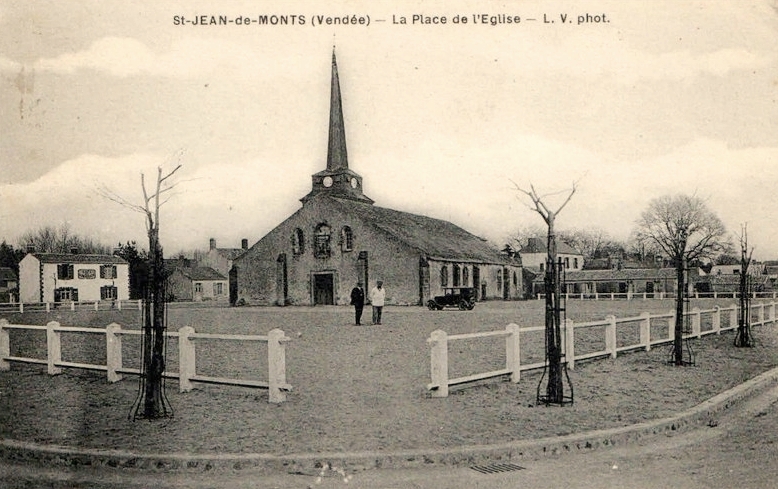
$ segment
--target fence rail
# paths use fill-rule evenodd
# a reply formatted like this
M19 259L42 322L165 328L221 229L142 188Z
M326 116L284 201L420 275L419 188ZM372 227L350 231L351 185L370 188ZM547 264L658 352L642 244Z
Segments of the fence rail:
M0 303L0 312L50 312L54 310L68 310L72 311L89 310L99 311L100 310L116 310L131 309L142 310L143 305L142 300L97 300L93 301L86 301L48 302L26 303L21 302L15 303Z
M560 295L567 300L629 300L640 299L644 300L653 299L674 299L677 295L673 292L666 292L658 291L656 292L623 292L619 293L613 292L569 293L564 293ZM724 299L728 298L737 299L739 296L739 292L696 292L690 295L690 298L699 299L709 298L716 299ZM748 295L753 299L774 299L778 298L778 291L770 291L768 292L752 292ZM534 296L539 300L545 299L545 293L538 293Z
M449 387L470 382L509 375L511 382L519 383L522 371L545 368L545 361L521 364L521 335L545 330L544 326L521 328L512 322L505 330L455 335L449 335L443 330L434 330L427 341L430 346L431 372L431 382L426 386L433 397L448 397ZM649 351L653 346L674 342L675 312L655 314L645 312L637 316L620 319L611 314L602 320L575 323L568 318L563 325L562 337L563 361L573 371L576 361L605 357L616 358L619 352L642 350ZM450 379L448 358L449 343L466 339L481 339L489 337L505 337L506 368ZM724 308L718 306L704 310L694 308L684 315L684 339L696 338L738 328L738 304ZM576 330L603 328L605 348L581 354L576 354ZM776 302L751 304L750 327L776 323ZM618 342L618 326L637 323L637 341L621 345ZM667 335L652 338L652 327L656 330L659 326L654 320L666 321ZM702 316L709 316L711 328L702 330ZM727 315L727 325L722 327L722 314Z
M281 329L273 329L266 335L245 335L196 333L192 327L186 326L175 332L165 332L168 338L178 338L178 350L179 368L178 372L163 371L164 378L178 378L180 392L191 391L195 382L269 389L269 402L278 403L286 401L286 393L293 388L286 381L285 344L290 340ZM52 321L45 326L35 325L11 324L5 319L0 319L0 371L9 371L11 362L47 365L47 374L54 375L61 374L64 368L74 368L106 372L108 381L112 383L122 380L122 374L131 374L140 375L140 369L123 367L122 336L141 336L143 331L122 329L118 323L109 324L105 329L84 327L62 326L58 322ZM203 342L207 343L215 341L261 342L267 344L267 356L268 380L237 379L216 376L198 375L196 367L196 344ZM95 334L105 336L106 365L66 361L62 359L62 333ZM36 358L11 355L11 337L9 333L13 330L46 331L46 358Z

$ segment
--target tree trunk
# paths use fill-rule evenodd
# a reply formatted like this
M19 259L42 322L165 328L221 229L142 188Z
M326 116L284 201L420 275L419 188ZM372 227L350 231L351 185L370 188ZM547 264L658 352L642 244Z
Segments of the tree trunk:
M547 403L562 404L564 398L561 356L561 323L560 312L561 286L557 261L557 251L553 216L549 216L548 223L547 247L548 251L545 280L546 306L545 316L546 354L548 359L549 377L546 391Z
M677 286L675 322L673 348L674 364L677 366L683 365L683 332L684 310L684 298L686 290L685 275L685 260L680 258L676 260Z
M157 230L153 229L149 232L150 259L148 289L146 293L146 306L144 330L144 364L145 386L143 409L143 417L149 419L164 417L167 413L164 397L163 386L163 374L165 369L164 348L165 332L164 301L165 282L163 252L159 240Z

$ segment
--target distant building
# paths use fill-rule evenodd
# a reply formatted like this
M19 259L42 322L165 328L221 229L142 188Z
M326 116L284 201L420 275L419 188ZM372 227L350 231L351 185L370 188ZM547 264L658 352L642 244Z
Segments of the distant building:
M212 238L209 241L209 251L198 260L198 265L212 268L226 277L232 268L235 259L245 253L248 248L248 239L242 239L241 244L241 248L217 248L216 243L216 239Z
M12 268L7 267L0 267L0 303L16 302L18 299L18 279Z
M363 178L349 168L336 60L333 52L328 151L325 169L312 175L312 190L301 199L303 206L236 259L230 273L231 302L250 304L305 305L349 304L351 288L360 280L369 291L379 279L385 283L387 304L418 305L443 292L446 287L473 287L477 299L517 299L523 296L521 261L503 255L484 240L447 221L376 206L363 192Z
M174 267L169 273L167 295L170 300L181 301L200 301L213 300L226 302L228 298L228 282L226 277L210 267Z
M519 254L523 267L534 271L538 271L544 274L548 253L548 249L545 238L528 238L527 244L520 249ZM565 270L569 270L573 271L582 269L584 264L584 259L583 254L577 251L568 244L558 240L557 243L557 259L563 263Z
M565 272L562 292L569 294L582 294L586 296L593 296L597 294L646 294L650 296L657 294L675 293L677 286L676 270L672 268L662 268L630 269L624 268L622 269L588 270L569 271ZM535 296L544 293L543 276L534 278L532 290ZM690 271L689 279L692 284L692 288L701 281L701 273L699 269L695 268Z
M42 302L68 302L110 300L129 300L129 263L117 255L85 254L72 253L68 254L42 253L33 252L26 255L19 264L19 296L21 302L33 303Z

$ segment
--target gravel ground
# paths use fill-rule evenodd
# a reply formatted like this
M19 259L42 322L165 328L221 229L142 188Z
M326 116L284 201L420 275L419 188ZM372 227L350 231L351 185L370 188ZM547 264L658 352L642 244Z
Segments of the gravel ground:
M132 376L108 385L104 373L67 369L64 375L48 376L43 366L14 364L9 372L0 372L0 437L94 448L113 448L153 452L185 451L196 453L289 453L440 448L503 442L620 426L672 415L778 365L778 333L773 326L754 328L755 348L734 348L732 331L689 342L697 356L695 367L668 366L669 346L579 364L569 374L574 390L575 404L564 407L536 407L535 398L541 372L525 372L518 384L496 380L452 391L448 398L431 398L425 387L430 375L428 336L433 330L442 329L450 334L499 330L512 321L524 327L542 324L543 302L481 303L472 311L428 311L422 308L387 307L383 326L352 326L352 310L344 307L288 308L170 308L169 329L191 324L198 332L262 334L278 326L293 340L287 345L287 381L294 387L285 404L268 404L266 391L230 386L205 385L182 395L175 380L167 381L167 395L175 413L171 419L135 422L127 418L138 392L138 380ZM261 378L266 375L264 350L225 342L198 349L198 374ZM451 376L498 368L505 359L502 341L450 344ZM68 325L103 327L112 321L138 328L137 312L129 311L66 312L1 315L13 323L43 324L54 319ZM618 317L636 316L641 312L669 312L673 302L657 301L569 302L567 315L575 321L590 321L613 313ZM104 362L104 347L100 335L89 335L77 343L63 334L63 360ZM12 355L39 355L45 345L44 335L14 331L11 336ZM522 337L522 361L542 360L542 335ZM576 349L596 348L603 330L592 328L576 337ZM635 328L625 324L618 343L630 343ZM168 364L176 371L175 340L170 340ZM134 354L138 346L125 339L125 357ZM713 301L700 301L699 308L712 308ZM709 327L709 320L703 318L703 331ZM664 331L659 322L652 330Z

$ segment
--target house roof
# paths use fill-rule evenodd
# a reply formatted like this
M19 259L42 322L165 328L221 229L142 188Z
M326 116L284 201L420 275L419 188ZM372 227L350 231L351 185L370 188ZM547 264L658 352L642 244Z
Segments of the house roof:
M179 268L179 269L183 275L192 280L209 281L222 281L227 279L224 276L212 268L210 267L196 267L194 268Z
M633 280L662 279L667 279L672 280L676 278L676 270L673 268L649 268L647 269L622 269L566 271L565 276L565 282L611 282ZM541 277L535 281L542 281L544 277Z
M548 249L545 240L540 238L529 238L527 244L520 249L519 254L548 253ZM561 254L582 255L582 254L563 241L559 240L557 242L557 253Z
M55 253L32 253L32 255L42 263L50 263L89 264L129 264L124 259L117 255L97 254L77 254Z
M361 220L381 230L390 236L424 253L431 258L437 258L505 264L512 263L519 266L520 262L510 260L493 247L485 240L447 221L381 207L370 204L342 200L322 195L322 197L335 202L343 212Z
M13 270L14 269L12 269L8 267L0 267L0 280L12 281L16 281L17 277Z
M223 256L229 260L233 260L241 255L248 250L241 248L216 248L215 251L222 256Z

